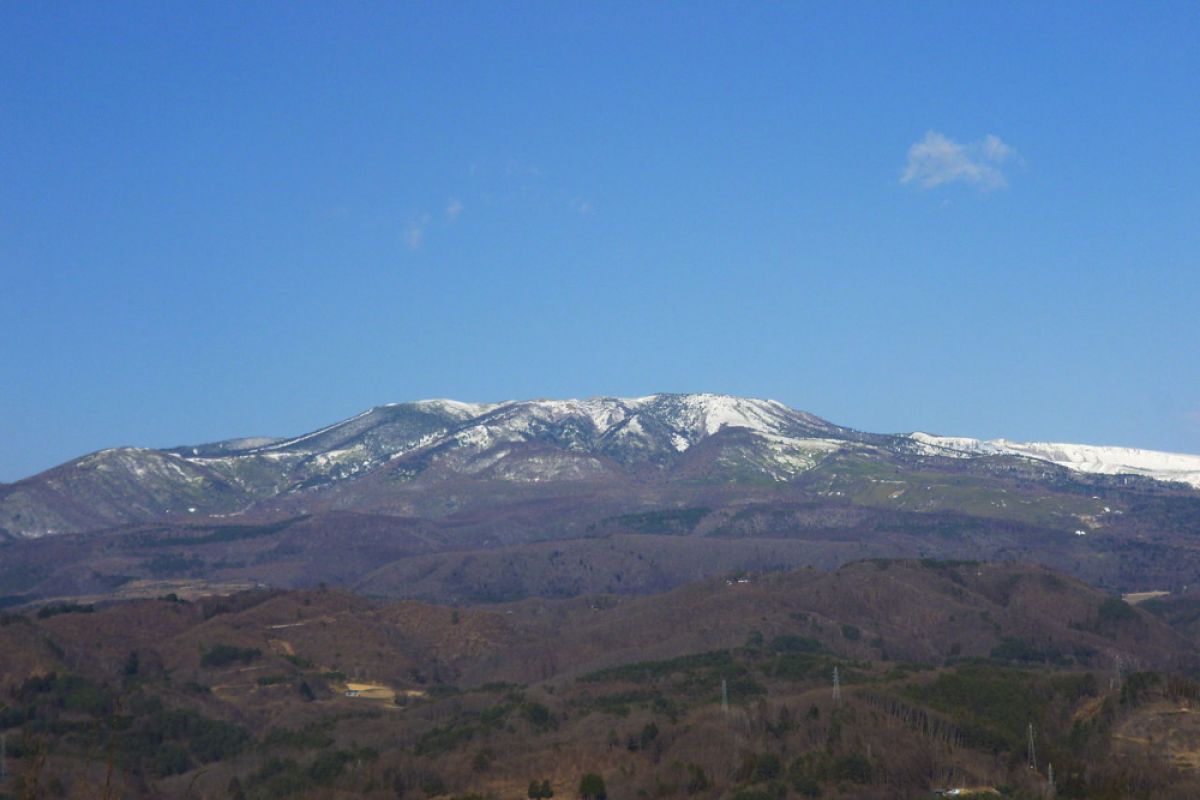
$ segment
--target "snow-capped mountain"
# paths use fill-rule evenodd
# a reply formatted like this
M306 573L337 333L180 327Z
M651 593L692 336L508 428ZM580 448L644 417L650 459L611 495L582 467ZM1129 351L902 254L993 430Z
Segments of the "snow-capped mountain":
M171 449L116 448L95 453L0 489L0 529L24 537L83 530L168 516L238 514L261 503L317 492L330 493L371 475L395 487L426 477L470 476L475 479L523 483L590 480L638 469L667 470L689 450L727 430L741 432L748 440L728 441L715 460L745 462L769 480L789 480L854 433L778 402L709 394L660 396L472 403L443 399L383 405L315 431L291 438L252 437Z
M910 469L912 460L998 458L1012 465L1051 462L1077 473L1130 474L1200 486L1200 457L1086 446L988 442L918 434L895 436L857 432L774 401L713 394L658 394L645 397L469 403L443 399L384 405L303 435L287 438L252 437L170 449L116 448L89 455L0 489L0 536L33 537L156 520L306 513L318 508L429 517L480 504L618 491L613 488L679 485L790 485L834 458L859 460L854 474L870 485L896 483L863 463ZM841 497L831 474L823 495Z
M960 437L939 436L918 432L910 435L927 454L966 458L984 455L1004 455L1021 456L1053 463L1076 472L1111 475L1126 474L1137 475L1164 481L1185 483L1200 489L1200 456L1140 449L1060 443L1032 442L1028 443L1014 442L1005 439L983 440Z
M604 458L623 465L663 461L728 428L744 430L783 453L793 449L806 452L828 447L813 440L844 437L847 431L818 418L775 402L716 395L656 395L648 397L518 401L476 405L452 400L430 400L382 406L314 432L290 439L227 442L167 451L183 460L216 471L249 490L256 479L254 468L274 463L281 478L303 487L352 477L382 466L420 459L422 470L436 463L475 474L488 465L520 454L523 445L542 444L570 454ZM555 477L551 464L545 477Z

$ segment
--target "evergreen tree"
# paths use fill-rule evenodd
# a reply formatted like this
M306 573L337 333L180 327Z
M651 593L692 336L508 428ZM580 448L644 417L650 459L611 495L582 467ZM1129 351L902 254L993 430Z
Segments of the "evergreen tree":
M530 800L547 800L554 797L554 791L548 779L538 782L536 779L531 781L528 788L527 795Z
M582 800L606 800L606 789L603 777L595 773L586 773L581 780L579 790L579 794Z

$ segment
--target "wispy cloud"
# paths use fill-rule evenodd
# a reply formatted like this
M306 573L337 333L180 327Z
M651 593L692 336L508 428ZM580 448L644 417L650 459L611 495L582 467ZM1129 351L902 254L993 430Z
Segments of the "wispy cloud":
M431 215L425 213L410 219L406 224L403 231L403 240L410 250L415 250L420 248L424 239L425 230L428 226L431 220Z
M901 178L901 184L915 184L923 189L930 189L950 183L959 182L987 190L1007 187L1007 179L1001 167L1007 163L1019 161L1020 157L1016 150L991 133L978 142L961 144L936 131L931 131L909 148L906 165Z
M507 161L505 167L505 171L509 176L513 176L531 178L540 178L544 176L544 172L538 165L518 160L510 157Z
M451 222L455 221L464 209L464 205L461 200L455 197L450 199L447 204L445 210L446 219Z

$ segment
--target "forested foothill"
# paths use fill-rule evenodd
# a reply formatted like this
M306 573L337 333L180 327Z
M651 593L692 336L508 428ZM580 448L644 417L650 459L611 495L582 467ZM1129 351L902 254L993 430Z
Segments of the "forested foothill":
M228 597L143 599L42 615L35 606L6 612L0 623L0 727L5 743L4 797L243 797L498 798L599 797L870 798L922 797L954 789L1014 798L1090 798L1184 798L1200 792L1200 689L1193 599L1167 597L1137 606L1042 567L990 563L875 559L852 563L834 572L739 573L644 597L597 595L459 607L371 599L334 589L295 591L255 590Z

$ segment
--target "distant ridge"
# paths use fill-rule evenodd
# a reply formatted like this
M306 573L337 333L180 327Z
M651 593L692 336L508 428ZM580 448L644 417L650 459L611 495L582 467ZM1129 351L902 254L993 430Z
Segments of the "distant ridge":
M984 455L1017 455L1047 461L1078 472L1102 474L1130 474L1143 476L1158 480L1185 483L1200 489L1200 456L1142 449L1060 443L1035 442L1027 443L1013 442L1005 439L981 440L959 437L937 436L918 432L910 435L914 441L929 447L932 454L954 454L960 457Z

